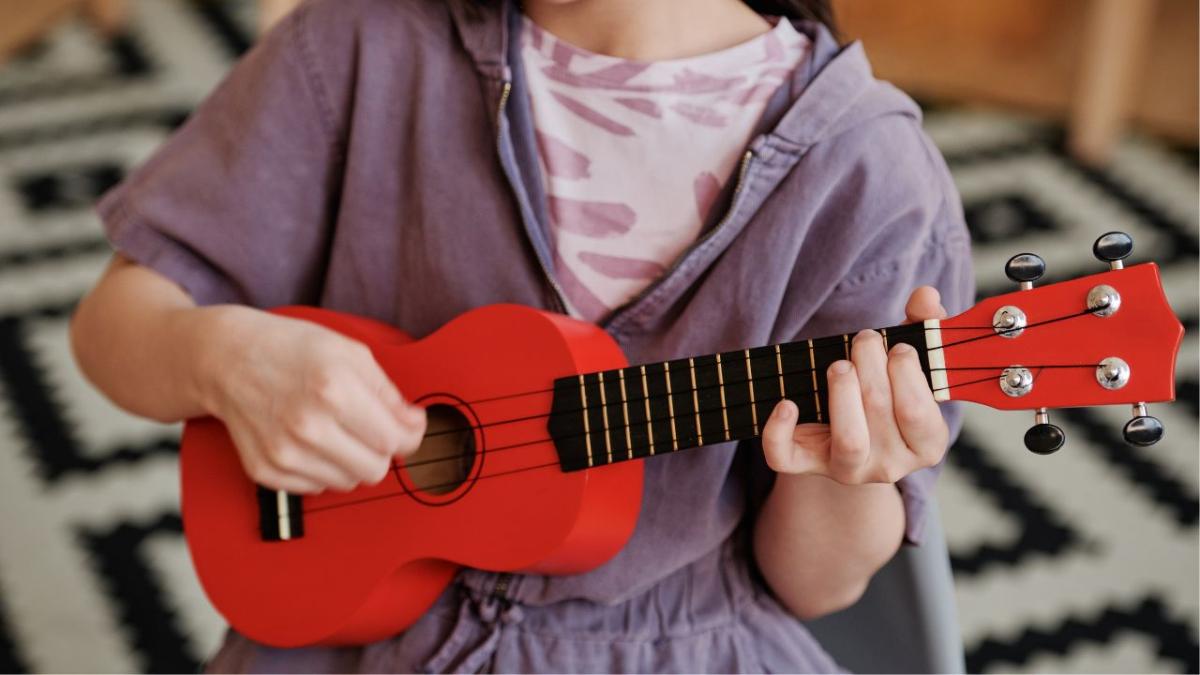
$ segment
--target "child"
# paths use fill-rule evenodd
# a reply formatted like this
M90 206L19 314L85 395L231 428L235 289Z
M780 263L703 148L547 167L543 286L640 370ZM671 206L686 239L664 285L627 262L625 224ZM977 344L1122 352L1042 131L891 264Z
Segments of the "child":
M566 312L604 326L634 364L939 317L963 309L972 297L968 241L957 196L940 156L921 132L918 108L897 90L873 79L860 46L839 48L827 27L828 8L818 0L525 0L320 0L303 5L257 46L157 155L103 200L99 210L118 256L73 319L73 343L81 367L98 387L127 410L167 422L211 413L227 424L249 477L271 488L308 493L380 481L392 459L418 447L425 423L423 411L405 401L362 346L322 328L255 309L306 303L384 320L420 338L470 308L506 301ZM867 330L853 340L851 358L829 367L829 425L797 424L797 407L786 400L775 409L758 443L685 452L647 461L644 505L633 537L617 557L592 572L559 578L465 570L429 612L403 635L364 647L273 650L231 633L210 666L213 670L352 671L831 671L839 668L799 622L850 605L903 541L919 542L925 501L950 435L910 347L885 350L880 336Z

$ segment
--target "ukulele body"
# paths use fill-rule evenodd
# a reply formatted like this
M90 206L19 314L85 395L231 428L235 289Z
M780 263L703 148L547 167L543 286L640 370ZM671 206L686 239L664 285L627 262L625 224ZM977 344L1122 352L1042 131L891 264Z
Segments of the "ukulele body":
M413 341L401 331L381 323L317 308L289 307L275 313L318 323L365 343L405 397L431 410L430 433L442 428L441 439L458 439L462 450L426 449L400 462L380 484L345 493L330 492L302 498L303 533L288 540L263 540L258 487L247 477L224 426L212 417L187 422L181 447L182 515L190 553L206 595L234 628L252 639L275 646L361 644L394 635L419 619L463 566L489 570L568 574L590 570L617 554L632 533L641 504L642 462L625 462L564 474L546 428L554 378L627 365L618 345L604 332L591 324L517 305L492 305L463 314L423 340ZM450 433L469 424L470 432Z

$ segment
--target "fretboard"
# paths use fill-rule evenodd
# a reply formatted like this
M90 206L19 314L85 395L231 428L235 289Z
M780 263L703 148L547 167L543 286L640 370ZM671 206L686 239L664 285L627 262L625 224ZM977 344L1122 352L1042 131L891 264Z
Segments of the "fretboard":
M787 398L798 404L801 422L828 423L827 368L837 360L849 358L853 335L846 334L588 373L556 380L548 426L563 471L573 471L708 445L757 437L778 401ZM926 334L928 329L921 323L880 329L887 347L904 342L916 349L928 381L930 376Z

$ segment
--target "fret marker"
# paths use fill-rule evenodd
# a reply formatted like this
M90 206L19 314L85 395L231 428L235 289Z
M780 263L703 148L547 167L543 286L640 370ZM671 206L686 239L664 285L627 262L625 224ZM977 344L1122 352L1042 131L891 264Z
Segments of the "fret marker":
M813 395L815 406L817 422L822 423L822 414L819 395L819 389L815 359L815 353L813 339L808 339L807 342L810 361L810 371L813 388Z
M724 386L723 373L723 368L721 360L721 355L717 353L716 359L720 397L722 412L725 440L730 440L729 424L728 420L726 399Z
M588 467L594 466L593 455L588 414L588 407L584 376L580 373L579 378L581 394L582 412Z
M599 387L601 399L601 405L605 444L607 457L607 463L612 464L612 452L609 428L610 428L607 412L606 394L604 384L604 372L598 373Z
M756 436L760 435L757 417L754 384L754 378L752 368L750 352L747 348L744 352L746 363L749 388L750 406L751 410L754 435Z
M622 400L622 405L625 425L625 436L627 448L627 459L633 460L633 453L630 430L626 387L624 374L624 370L619 370L618 373L620 381L620 385Z
M653 456L655 452L653 431L651 421L651 411L649 401L650 397L645 367L643 364L640 369L644 396L643 401L644 401L649 448L649 455Z
M669 373L669 362L663 362L664 370L664 376L666 383L668 405L672 442L672 450L678 450L678 443L675 420L675 413L673 403L673 399L671 383Z
M942 335L940 329L940 320L934 319L924 321L925 334L930 378L935 400L939 402L951 400L943 348Z
M780 345L776 344L774 347L777 368L777 372L779 379L780 390L781 398L786 398L786 393L781 360Z
M694 360L690 357L688 360L689 366L694 408L695 412L695 417L697 429L697 445L704 445L702 433L700 413L698 402L698 395L695 370Z

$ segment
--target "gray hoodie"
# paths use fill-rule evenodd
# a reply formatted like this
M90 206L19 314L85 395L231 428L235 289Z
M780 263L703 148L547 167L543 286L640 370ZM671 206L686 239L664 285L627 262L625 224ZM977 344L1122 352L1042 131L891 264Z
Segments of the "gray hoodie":
M105 197L99 208L110 241L120 252L178 282L198 303L313 304L384 320L420 338L470 308L504 301L560 311L543 190L517 39L520 15L508 2L413 0L318 0L304 5L249 53L187 122L146 164ZM951 315L966 308L973 296L968 237L959 200L943 160L920 128L920 109L898 89L874 79L860 44L840 47L822 26L797 23L814 42L813 54L771 100L754 138L701 235L664 276L601 324L634 364L897 324L911 289L924 283L938 287ZM825 670L837 668L798 621L779 606L755 575L742 532L772 483L758 445L746 442L666 455L647 462L643 507L633 538L612 561L577 576L503 575L466 569L425 619L401 636L363 649L272 651L232 634L213 666L218 669L474 670L487 665L500 670ZM934 470L902 479L909 543L918 543Z

